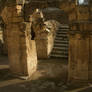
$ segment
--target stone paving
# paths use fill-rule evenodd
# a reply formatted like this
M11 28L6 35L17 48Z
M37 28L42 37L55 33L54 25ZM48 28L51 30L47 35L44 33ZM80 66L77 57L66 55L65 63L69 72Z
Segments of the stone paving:
M8 64L7 59L8 61L7 57L4 57L0 58L0 92L92 92L92 88L91 84L85 85L84 86L75 84L76 85L74 85L67 83L67 60L57 59L50 59L42 60L38 60L38 65L37 72L35 72L31 78L32 79L26 80L25 80L18 78L14 76L13 77L11 73L10 73Z

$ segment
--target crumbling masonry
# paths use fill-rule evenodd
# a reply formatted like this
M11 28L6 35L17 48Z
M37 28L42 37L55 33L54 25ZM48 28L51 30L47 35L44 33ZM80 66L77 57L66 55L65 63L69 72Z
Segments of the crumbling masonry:
M6 26L5 32L6 34L7 43L8 53L10 68L10 69L12 72L13 73L18 74L16 75L30 76L36 71L37 63L37 57L36 52L35 41L32 41L30 40L31 38L30 34L31 30L30 31L31 27L31 22L25 22L24 17L24 12L23 8L25 1L26 0L8 0L7 4L4 8L1 14L2 17Z

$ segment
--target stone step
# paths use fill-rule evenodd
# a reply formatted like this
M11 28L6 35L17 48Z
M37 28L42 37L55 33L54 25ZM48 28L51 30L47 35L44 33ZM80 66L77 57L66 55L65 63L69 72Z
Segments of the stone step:
M56 37L68 37L68 35L66 34L56 34Z
M66 31L58 31L57 34L68 34L68 32Z
M62 26L58 28L61 29L69 29L69 26L64 26L66 27Z
M63 32L68 32L70 30L68 29L59 29L56 31L60 32L58 31Z
M69 41L68 36L69 26L67 25L61 25L59 29L57 30L56 37L54 42L54 46L52 52L51 53L51 57L56 57L59 58L57 57L64 58L68 58L68 48L69 44L68 46L69 42L67 41Z
M67 24L61 24L60 27L63 26L68 26L69 28L69 25Z
M58 43L67 44L70 42L68 40L64 41L60 40L55 40L54 43Z
M61 50L59 51L67 50L68 52L68 47L53 47L53 50Z
M52 53L53 54L61 54L68 55L68 51L57 51L53 50Z
M57 28L59 29L69 29L69 27L62 27L64 26Z
M57 55L53 54L55 55L51 54L51 57L62 58L68 58L68 56L66 55Z
M54 43L54 47L64 47L62 46L67 47L70 45L66 44L60 44L56 43L55 45Z
M68 33L57 33L56 36L59 36L57 35L62 36L68 36Z
M67 54L68 53L68 49L57 50L53 49L54 50L50 53L66 53Z
M55 41L56 40L62 40L67 41L68 40L68 36L67 38L65 37L56 37Z

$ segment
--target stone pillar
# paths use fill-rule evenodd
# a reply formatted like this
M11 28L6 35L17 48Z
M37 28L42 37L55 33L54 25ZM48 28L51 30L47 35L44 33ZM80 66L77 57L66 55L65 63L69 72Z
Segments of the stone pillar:
M91 7L90 7L86 5L87 6L76 6L75 11L72 11L72 13L71 12L69 16L70 18L70 23L71 21L70 25L69 40L69 66L68 64L69 68L68 79L70 82L92 82L92 67L91 69L92 63L92 52L91 48L92 50L91 42L92 44L91 40L92 42L91 36L92 38L92 21L90 19L90 12L89 12L91 9ZM73 14L74 14L74 12L76 17L71 18L72 14Z
M73 82L76 81L80 81L78 82L83 81L85 82L88 81L89 77L89 57L90 59L89 55L90 55L89 53L91 48L89 48L89 42L90 44L89 39L89 35L90 35L88 31L88 29L85 29L84 31L84 27L88 28L86 27L89 25L85 23L79 24L80 23L75 23L75 25L73 24L71 28L72 28L69 34L69 73L68 77L69 81Z
M92 42L91 36L92 38L92 22L80 22L82 23L78 22L80 23L76 22L78 23L73 23L73 25L71 25L71 29L69 33L69 73L68 77L69 81L77 81L82 82L80 81L85 82L90 81L91 83L92 79L92 67L91 69L92 63L92 52L91 48L92 50L91 42L92 44L91 40Z
M37 58L36 51L35 42L30 40L31 39L30 34L31 23L29 21L29 23L24 21L24 17L23 10L24 0L13 0L8 1L7 5L4 9L2 13L3 18L5 23L6 23L6 30L5 30L7 35L7 39L8 51L8 55L9 59L10 69L12 72L13 73L18 74L16 75L30 76L36 71L37 65Z

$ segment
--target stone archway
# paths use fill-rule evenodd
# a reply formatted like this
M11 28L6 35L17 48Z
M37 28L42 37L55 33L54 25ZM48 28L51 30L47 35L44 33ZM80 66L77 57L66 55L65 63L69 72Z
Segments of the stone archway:
M31 22L25 22L24 19L24 13L23 15L24 11L23 9L25 2L25 0L7 0L9 1L5 2L5 5L1 13L1 15L3 19L6 26L5 31L5 32L7 36L7 42L8 54L10 69L12 72L13 73L18 74L16 75L30 76L36 71L37 63L37 57L36 53L35 42L30 40L31 39L30 34Z

